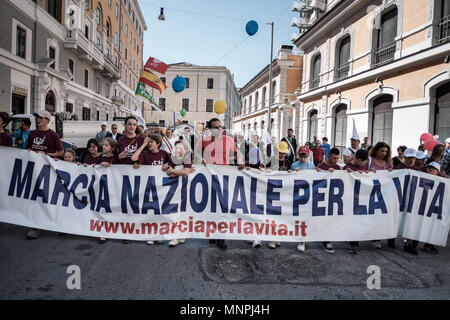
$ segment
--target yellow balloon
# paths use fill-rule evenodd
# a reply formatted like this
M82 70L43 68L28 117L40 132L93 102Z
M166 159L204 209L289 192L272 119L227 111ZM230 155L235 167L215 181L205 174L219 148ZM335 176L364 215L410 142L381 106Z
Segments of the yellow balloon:
M218 114L221 114L225 112L227 108L227 104L226 102L222 100L218 100L214 105L214 112Z

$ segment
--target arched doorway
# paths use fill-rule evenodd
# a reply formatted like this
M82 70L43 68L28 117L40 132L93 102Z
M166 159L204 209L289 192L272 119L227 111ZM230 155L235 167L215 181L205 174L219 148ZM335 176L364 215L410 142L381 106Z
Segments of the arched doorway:
M436 101L434 117L434 134L440 136L439 141L445 141L446 137L450 137L450 81L443 84L436 89Z
M308 141L312 141L315 135L317 135L318 125L318 111L316 110L312 110L310 113L309 120L309 124Z
M374 145L378 142L384 142L391 146L392 143L392 135L393 113L392 107L393 97L392 95L386 95L386 94L378 97L373 100L372 132L372 145Z
M45 100L45 110L51 113L56 111L56 99L54 94L53 91L49 90L47 94Z
M347 119L347 105L343 104L341 104L336 107L334 123L335 132L334 133L334 147L339 149L342 156L342 153L346 147Z

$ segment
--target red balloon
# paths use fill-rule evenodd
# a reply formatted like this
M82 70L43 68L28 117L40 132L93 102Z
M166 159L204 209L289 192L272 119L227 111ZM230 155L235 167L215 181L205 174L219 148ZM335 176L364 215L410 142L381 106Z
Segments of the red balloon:
M432 135L429 133L424 133L420 136L420 140L425 142L429 140L433 139L433 135Z
M432 151L435 145L439 144L438 142L433 139L425 141L424 146L425 149L429 151Z

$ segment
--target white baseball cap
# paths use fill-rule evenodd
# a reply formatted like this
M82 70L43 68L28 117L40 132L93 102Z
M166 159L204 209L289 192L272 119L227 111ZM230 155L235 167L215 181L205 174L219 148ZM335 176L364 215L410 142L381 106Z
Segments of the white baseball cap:
M107 124L108 123L104 122L100 125L103 126L107 126Z
M416 155L416 159L417 159L421 160L426 158L427 157L425 153L421 151L417 151Z
M405 150L404 155L405 158L413 157L416 158L416 150L412 149L413 148L409 148Z
M439 163L432 161L434 162L430 162L426 167L432 166L433 167L439 171L440 171L440 164L437 164Z
M40 110L34 114L34 116L38 116L44 118L46 118L50 120L51 118L51 114L47 111L43 109Z

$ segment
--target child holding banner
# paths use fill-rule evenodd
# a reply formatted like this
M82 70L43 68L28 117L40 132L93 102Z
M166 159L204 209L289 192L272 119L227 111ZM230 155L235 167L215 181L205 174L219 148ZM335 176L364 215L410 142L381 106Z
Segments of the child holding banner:
M347 172L352 173L350 172L356 171L360 173L367 172L368 172L366 164L367 162L368 157L368 153L365 149L360 149L356 151L356 152L353 159L348 164L343 167L343 170L347 170ZM353 254L358 254L357 246L358 247L360 242L356 241L350 241L349 244L351 248L350 252Z
M299 151L298 149L299 160L292 164L291 166L291 170L296 170L294 171L298 172L302 170L312 170L316 169L314 163L309 161L310 154L310 150L308 146L300 146ZM303 242L299 242L296 249L302 252L305 252L306 248L306 244ZM330 251L331 251L335 252L332 250L332 245L330 242L331 247ZM324 151L321 148L322 152Z
M98 161L98 159L100 156L99 147L99 143L97 139L89 139L87 145L87 147L88 153L83 162L83 166L91 165L95 165Z
M195 171L195 170L192 166L190 152L185 149L190 147L184 140L177 140L174 145L174 153L172 159L173 166L169 166L169 162L162 165L162 170L166 172L169 177L186 176ZM171 247L177 246L176 245L185 243L185 239L171 239L168 245Z
M104 167L108 167L112 164L118 164L117 151L117 141L111 137L107 137L104 141L102 152L98 158L97 164L98 164Z

